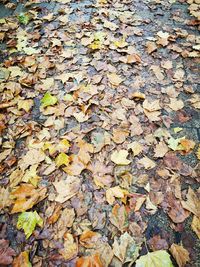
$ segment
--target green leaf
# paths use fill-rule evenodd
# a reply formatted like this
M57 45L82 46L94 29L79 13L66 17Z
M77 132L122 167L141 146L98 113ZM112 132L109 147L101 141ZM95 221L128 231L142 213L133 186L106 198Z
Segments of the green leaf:
M17 229L23 229L25 233L27 239L28 238L29 238L33 232L36 226L37 225L41 227L43 226L43 221L41 217L40 217L36 211L32 212L23 212L19 215L17 225Z
M30 19L28 15L25 13L20 13L18 17L19 22L22 24L27 25Z
M41 101L42 105L42 107L45 107L50 106L56 104L58 100L57 99L54 95L53 97L48 91L43 97Z
M183 148L180 144L181 140L185 139L185 137L180 138L176 139L175 140L172 136L168 141L168 147L175 151L180 150L184 149Z
M134 267L173 267L173 265L171 261L170 256L165 250L160 250L158 251L153 252L146 254L148 255L141 256L136 262L136 266Z

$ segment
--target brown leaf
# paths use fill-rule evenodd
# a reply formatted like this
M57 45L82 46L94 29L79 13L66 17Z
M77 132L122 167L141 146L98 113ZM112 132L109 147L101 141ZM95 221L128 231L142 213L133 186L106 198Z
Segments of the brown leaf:
M87 230L85 231L84 231L80 237L80 239L79 240L81 245L87 248L95 248L97 243L97 242L101 236L101 234L99 234L99 233L88 230Z
M148 244L153 251L162 250L167 250L169 246L168 245L167 241L166 240L161 238L160 235L155 235L155 236L148 240Z
M192 187L189 187L187 195L187 201L181 201L182 206L186 209L190 211L195 215L198 217L200 217L200 201L198 197L195 192L190 188Z
M74 239L73 235L69 233L66 233L64 236L64 248L60 249L59 248L59 253L62 255L65 260L70 260L72 259L77 255L78 251L78 245L76 241Z
M175 259L176 259L176 261L179 267L184 267L187 261L188 262L190 260L189 253L186 249L181 246L180 246L176 244L172 244L170 248L170 251Z
M168 151L168 146L164 143L166 142L162 141L158 143L155 148L154 151L155 155L154 153L154 157L158 158L162 158Z
M126 230L128 226L127 213L126 209L124 205L120 206L121 205L117 204L113 207L112 212L110 215L110 222L115 226L122 232Z
M13 261L13 256L17 255L16 254L15 251L11 248L9 246L9 241L4 239L1 239L0 242L0 265L10 265Z
M29 184L21 184L17 189L11 192L10 197L11 198L13 199L14 203L14 205L11 211L11 213L16 213L25 211L32 208L34 205L43 200L46 196L47 189L45 188L41 188L35 189L35 187L33 185Z
M29 253L26 251L22 252L21 252L18 257L15 258L13 262L13 265L11 266L16 267L26 267L30 266L29 257Z
M171 192L169 193L168 194L167 199L169 207L168 214L170 218L171 218L174 223L180 223L184 222L187 217L188 217L190 213L182 207L181 202L174 197L172 192Z

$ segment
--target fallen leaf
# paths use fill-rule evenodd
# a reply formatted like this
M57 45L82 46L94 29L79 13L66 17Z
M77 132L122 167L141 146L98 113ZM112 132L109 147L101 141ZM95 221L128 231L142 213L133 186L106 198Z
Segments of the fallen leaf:
M80 187L80 181L77 177L69 176L64 180L61 180L57 182L53 182L53 184L56 190L58 195L55 197L55 201L62 203L63 203L77 194Z
M169 249L176 261L179 267L184 267L187 261L188 262L190 260L189 253L185 248L182 247L184 246L180 246L176 244L172 244L170 248L171 249Z
M63 165L68 166L68 165L70 161L69 160L69 156L63 152L62 152L56 157L55 162L58 167L59 167Z
M151 169L155 167L156 166L155 162L148 158L148 157L145 156L137 162L139 162L139 164L143 165L145 169Z
M87 231L84 231L81 235L79 240L81 245L87 248L95 248L97 244L97 242L101 236L102 235L97 232L94 232L89 230L85 230Z
M9 241L4 239L1 239L0 242L0 265L4 265L3 266L12 264L13 260L13 257L16 256L16 252L10 247L9 246Z
M160 250L158 251L152 252L140 257L136 262L136 267L169 267L173 267L173 265L171 261L170 256L165 250Z
M55 105L58 101L56 97L51 95L49 92L46 92L41 101L42 105L43 108L49 106Z
M22 184L19 186L14 190L10 193L10 198L13 199L14 203L13 207L11 211L12 215L14 213L23 212L27 210L32 208L34 205L43 200L46 196L47 189L42 187L37 189L32 185L30 184Z
M124 150L119 150L121 151L116 151L112 153L111 158L111 159L115 164L120 165L127 165L131 163L131 161L127 159L128 153L128 151Z
M76 262L76 267L104 267L100 258L99 254L97 252L96 254L85 257L78 258L78 260Z
M129 144L128 144L127 148L132 150L132 151L134 155L135 156L139 155L143 150L143 147L139 142L135 141L133 142Z
M193 218L191 226L192 230L195 232L199 239L200 239L200 219L194 215Z
M63 257L64 259L68 261L72 259L77 256L78 250L78 245L76 241L74 239L73 235L70 233L65 233L63 238L64 240L64 248L60 249L59 248L59 252Z
M123 265L124 264L128 262L132 262L130 263L133 264L139 255L139 251L141 248L141 244L138 244L133 237L126 232L120 236L120 238L115 237L113 245L113 250L114 254L120 261Z
M25 252L21 252L14 260L12 266L15 267L30 267L32 266L29 260L29 252L27 251L23 251Z
M164 141L162 141L158 143L155 148L154 151L155 155L154 153L154 157L158 158L162 158L168 151L168 148Z
M162 250L167 250L169 246L168 245L168 244L166 240L161 238L160 235L156 235L154 236L150 239L148 240L148 244L153 251Z
M187 201L181 201L181 203L183 207L184 208L188 210L198 217L200 217L200 208L199 210L200 205L200 201L197 195L191 187L189 187L187 195Z
M25 235L27 239L31 236L37 225L41 227L43 226L43 221L41 217L40 217L36 211L32 212L25 212L21 213L18 217L17 225L17 229L23 229L25 233Z
M115 73L109 73L111 74L107 74L108 79L110 83L114 86L117 86L121 84L123 80L119 77L121 76L119 76Z
M128 226L128 215L126 209L124 205L120 206L121 205L117 204L113 207L112 212L110 215L110 222L115 226L122 232L126 230Z
M107 202L111 205L115 202L115 198L124 198L125 196L128 192L126 190L122 189L118 186L114 186L116 187L108 188L110 189L106 190L106 198Z
M177 111L183 108L184 106L184 102L182 100L178 100L175 98L170 98L170 104L168 105L172 110Z

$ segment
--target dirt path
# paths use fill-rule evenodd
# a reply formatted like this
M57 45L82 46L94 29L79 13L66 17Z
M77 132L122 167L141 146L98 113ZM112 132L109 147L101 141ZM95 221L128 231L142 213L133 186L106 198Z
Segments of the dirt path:
M7 2L0 4L0 93L1 97L0 110L0 168L1 172L0 189L0 266L8 265L16 267L39 266L95 267L146 266L140 264L149 250L153 259L157 258L159 267L174 266L199 267L199 203L200 116L199 71L200 41L198 33L199 25L199 11L198 0L158 0L154 1L148 0L139 1L127 0L113 1L105 0L83 1L57 0L47 2L43 1Z

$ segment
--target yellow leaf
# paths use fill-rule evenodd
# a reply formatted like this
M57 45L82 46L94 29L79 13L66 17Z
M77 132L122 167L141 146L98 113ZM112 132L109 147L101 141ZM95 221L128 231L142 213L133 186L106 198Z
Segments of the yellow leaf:
M109 188L106 192L106 198L107 202L111 205L114 203L116 197L117 198L124 198L125 196L128 192L128 191L122 189L118 186L114 186L116 187Z
M34 104L34 103L32 99L24 100L20 100L22 99L18 100L18 110L21 110L22 109L26 111L27 112L29 112L32 107Z
M118 151L113 152L112 156L111 154L111 159L115 164L120 165L127 165L131 163L131 161L127 159L128 153L129 152L125 150L122 150Z
M63 256L65 260L70 260L76 256L78 252L78 247L77 243L74 239L73 235L69 233L65 233L67 234L64 234L64 248L60 249L59 248L59 253Z
M149 157L144 156L143 158L139 160L139 163L144 166L145 169L151 169L155 167L156 166L155 162L148 158Z
M196 154L199 161L200 159L200 146L199 144L199 149L198 147Z
M119 77L121 76L119 76L115 73L109 73L111 74L107 74L107 78L108 76L109 81L113 86L117 86L122 83L123 80Z
M132 150L132 151L134 155L135 156L139 155L143 150L143 147L139 142L135 141L132 143L128 144L127 148Z
M55 162L58 167L59 167L63 165L68 166L68 165L70 161L69 160L69 156L62 152L56 157Z
M200 239L200 219L196 216L194 214L191 226L192 230L195 232L199 239Z

